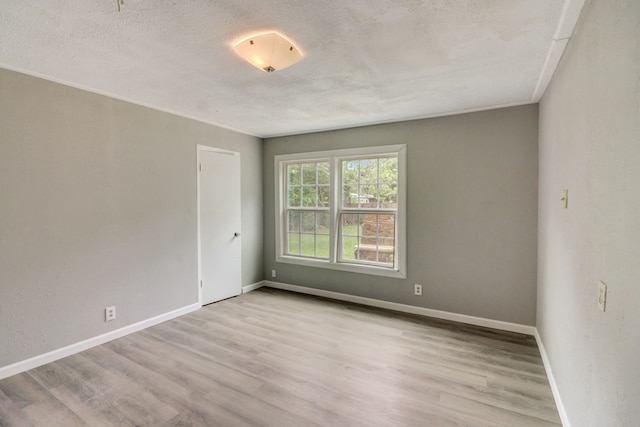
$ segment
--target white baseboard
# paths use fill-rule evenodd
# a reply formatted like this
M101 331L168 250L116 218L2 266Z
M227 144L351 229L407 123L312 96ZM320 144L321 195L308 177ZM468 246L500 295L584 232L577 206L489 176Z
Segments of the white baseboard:
M155 325L192 312L201 308L199 302L136 323L104 334L39 355L26 360L20 361L0 368L0 380L29 370L63 358L80 352L130 334Z
M265 286L278 289L323 297L375 307L459 322L513 332L521 333L534 336L538 345L546 372L561 420L564 427L571 427L567 414L560 395L542 339L535 327L425 308L346 294L318 289L270 281L263 281L242 287L242 295ZM9 365L0 368L0 380L29 370L74 354L158 324L197 310L201 308L200 303L196 303L172 311L74 344Z
M480 326L529 335L535 335L535 326L530 326L477 317L454 313L397 303L363 297L318 289L270 281L264 281L264 286L301 293L334 299L349 302L398 311L408 313Z
M242 294L244 294L253 291L262 287L265 286L265 282L264 281L260 281L253 284L247 285L242 287Z
M534 335L538 346L552 392L561 420L563 427L571 427L567 413L561 398L559 390L554 376L551 367L550 361L543 343L538 331L536 327Z

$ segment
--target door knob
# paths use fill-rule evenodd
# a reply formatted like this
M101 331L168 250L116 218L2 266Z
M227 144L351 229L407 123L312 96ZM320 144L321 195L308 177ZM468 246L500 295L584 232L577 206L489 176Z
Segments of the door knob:
M238 237L242 234L239 232L235 232L234 235L234 237Z

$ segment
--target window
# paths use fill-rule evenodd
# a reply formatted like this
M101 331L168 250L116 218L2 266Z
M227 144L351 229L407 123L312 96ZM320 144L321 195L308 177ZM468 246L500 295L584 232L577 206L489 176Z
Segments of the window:
M299 162L286 164L287 189L286 210L287 233L286 238L285 253L289 255L328 259L330 244L329 181L329 162L324 161L317 162Z
M276 182L276 245L277 261L305 265L394 277L405 277L405 178L406 150L404 145L388 146L275 156Z

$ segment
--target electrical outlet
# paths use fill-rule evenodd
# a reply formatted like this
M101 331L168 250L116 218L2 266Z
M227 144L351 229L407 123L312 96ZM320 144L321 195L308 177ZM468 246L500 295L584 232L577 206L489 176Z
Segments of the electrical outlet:
M414 287L414 295L419 296L423 295L422 294L422 285L420 284L415 284Z
M603 312L607 311L606 310L606 306L607 288L606 284L604 282L600 281L598 284L598 303L599 309Z
M272 271L272 278L276 278L276 271L274 268Z
M116 319L116 310L115 306L105 307L105 321L111 321Z

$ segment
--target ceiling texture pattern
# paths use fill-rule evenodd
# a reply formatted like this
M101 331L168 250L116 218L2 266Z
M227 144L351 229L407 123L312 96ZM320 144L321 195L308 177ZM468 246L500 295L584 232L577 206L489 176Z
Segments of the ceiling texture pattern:
M547 84L575 24L583 0L327 0L319 1L267 0L125 0L118 11L118 0L0 0L0 66L257 136L269 137L405 120L537 102ZM233 43L253 31L277 30L295 42L305 56L300 62L284 70L266 74L248 64L233 52Z

